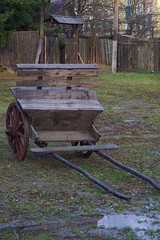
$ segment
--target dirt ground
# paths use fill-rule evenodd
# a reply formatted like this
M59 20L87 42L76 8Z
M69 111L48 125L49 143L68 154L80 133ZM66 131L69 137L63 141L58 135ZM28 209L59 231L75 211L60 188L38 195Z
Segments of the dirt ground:
M132 198L128 201L120 199L105 191L87 179L81 174L57 161L48 155L41 154L35 155L29 151L24 162L19 162L14 160L10 151L5 133L5 114L7 107L12 100L14 100L8 88L15 85L16 76L8 77L0 76L0 98L1 102L0 109L0 161L1 165L0 170L1 175L0 198L1 213L0 220L0 239L23 239L53 240L68 239L83 239L87 240L91 239L142 240L160 240L160 191L156 189L148 183L120 169L106 160L101 158L94 153L87 159L77 158L76 153L65 153L59 154L68 160L84 169L111 188ZM97 90L97 96L104 108L104 112L97 118L97 127L101 134L99 144L117 144L120 149L106 152L106 154L153 179L158 184L160 184L160 106L159 102L160 84L160 79L159 75L152 76L148 73L111 75L111 73L105 73L100 75L99 80L99 86ZM30 141L30 147L34 146L34 142Z

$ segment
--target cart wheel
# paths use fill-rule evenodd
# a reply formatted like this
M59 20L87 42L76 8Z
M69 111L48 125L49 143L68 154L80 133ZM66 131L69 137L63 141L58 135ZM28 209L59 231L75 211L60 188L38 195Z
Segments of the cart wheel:
M9 106L7 111L6 118L6 132L8 139L9 144L12 151L13 157L20 161L23 160L24 160L28 150L29 138L29 128L28 121L26 116L22 111L19 106L17 102L12 102Z
M81 152L76 152L78 158L79 157L84 158L88 158L93 152L94 151L85 151ZM88 142L71 142L72 146L76 146L79 144L81 145L79 146L88 145Z

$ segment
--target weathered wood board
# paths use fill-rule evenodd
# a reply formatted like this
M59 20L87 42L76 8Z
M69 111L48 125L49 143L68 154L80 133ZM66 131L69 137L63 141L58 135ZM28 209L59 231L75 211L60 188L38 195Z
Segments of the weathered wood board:
M97 100L91 100L71 99L17 99L23 109L32 119L32 124L36 131L72 131L70 130L79 131L88 131L93 121L97 116L97 115L103 111L103 108Z
M98 68L97 64L17 64L18 74L18 76L40 76L59 77L66 77L91 76L98 76Z
M80 141L88 141L95 142L98 140L94 138L89 131L52 131L37 131L38 137L37 141L44 142L63 142Z
M61 90L58 89L54 91L52 90L43 90L45 89L39 90L31 90L29 91L25 89L17 89L16 94L16 98L19 99L81 99L85 100L89 99L94 100L96 99L96 91L94 90L63 90L65 89Z
M98 76L98 72L97 70L93 70L85 69L85 71L80 69L66 70L51 70L29 69L22 70L24 69L20 70L18 70L18 76L37 76L60 77L74 77L85 76L96 77Z
M80 88L83 84L93 86L93 83L87 80L75 80L76 78L83 77L90 77L97 76L98 72L98 66L95 64L17 64L18 72L18 76L37 76L37 80L28 79L17 81L17 87L11 88L11 90L24 112L28 114L30 123L30 135L32 139L42 142L63 141L90 141L95 142L99 139L100 135L93 125L94 120L98 114L102 112L103 108L96 98L96 91L85 88ZM73 86L79 87L72 90L67 88ZM46 77L47 77L53 80L47 80ZM60 89L56 87L60 85Z
M98 69L98 65L96 64L17 64L17 68L20 69L48 69L46 70L51 69L61 69L59 70L64 69Z
M103 108L100 103L96 100L90 100L68 99L18 99L18 101L20 104L23 110L65 110L71 110L69 111L78 110L76 111L85 110L87 111L92 110L99 110L100 112L103 111Z
M118 146L113 144L109 144L107 145L92 145L76 146L69 146L53 147L37 148L31 148L30 151L36 153L46 153L63 152L67 152L76 151L74 152L79 151L77 152L85 151L89 151L106 150L113 150L118 149Z
M27 92L37 91L37 89L37 87L33 86L27 87L29 86L24 87L26 86L18 86L14 87L10 87L10 91L11 91L15 98L17 98L17 95L18 91L29 91ZM66 89L66 87L44 87L40 90L38 90L39 91L43 90L48 91L57 91L61 90L65 91ZM76 91L88 90L88 88L83 88L79 87L77 88L72 88L72 92L73 91L77 90Z
M63 111L65 110L59 111L33 111L27 111L29 110L25 111L28 115L32 117L32 124L35 129L35 130L40 131L38 130L49 131L68 131L73 130L77 131L84 130L89 130L90 127L94 119L96 118L99 113L99 111Z
M81 80L73 79L72 81L64 79L60 78L62 79L56 80L48 80L42 79L44 80L33 80L29 79L25 80L20 80L16 82L16 86L21 86L28 87L32 86L51 87L49 86L54 87L85 87L96 88L97 86L97 81L95 80L87 80L89 79Z

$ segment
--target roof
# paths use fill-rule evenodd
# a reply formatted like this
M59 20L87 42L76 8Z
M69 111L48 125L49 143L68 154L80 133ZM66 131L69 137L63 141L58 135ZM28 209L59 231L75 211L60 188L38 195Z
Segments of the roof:
M55 19L58 23L63 24L72 24L81 25L85 23L81 18L73 16L65 16L57 15L53 14L52 16L54 20Z

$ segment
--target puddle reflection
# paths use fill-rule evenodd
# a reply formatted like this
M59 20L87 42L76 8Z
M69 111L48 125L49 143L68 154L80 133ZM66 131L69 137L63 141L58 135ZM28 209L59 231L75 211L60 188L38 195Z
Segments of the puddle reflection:
M155 230L159 229L160 225L160 221L158 219L157 224L154 224L156 220L155 218L149 218L145 216L130 215L124 214L114 214L112 215L107 215L109 216L104 215L104 217L100 220L98 221L97 225L98 227L111 228L116 228L121 229L127 227L129 227L133 229L138 229L136 228L143 230L141 229L146 230L151 229Z

